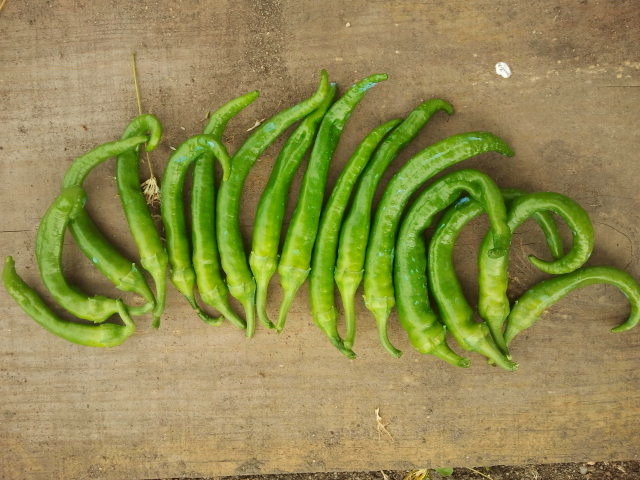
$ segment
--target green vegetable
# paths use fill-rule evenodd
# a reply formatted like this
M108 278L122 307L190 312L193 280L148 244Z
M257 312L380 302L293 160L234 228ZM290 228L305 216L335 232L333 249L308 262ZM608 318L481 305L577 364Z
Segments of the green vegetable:
M221 262L227 277L227 285L232 296L240 301L245 311L247 328L246 333L250 338L255 332L255 281L249 269L239 226L239 217L240 203L243 185L252 167L264 150L290 126L318 108L331 93L327 72L322 70L320 84L315 94L306 100L279 113L260 125L233 156L231 172L228 180L222 183L218 195L216 223Z
M253 227L252 246L249 263L257 285L256 302L258 316L264 324L269 326L273 325L266 312L268 288L271 279L277 270L278 258L278 250L287 196L294 176L305 154L311 146L315 138L318 127L327 110L330 106L335 95L336 86L332 84L330 93L326 96L324 102L313 112L306 117L287 140L277 159L271 175L259 202Z
M387 325L389 316L395 303L392 273L395 239L402 212L412 194L425 182L444 169L478 154L493 151L509 156L514 154L504 141L488 132L471 132L453 136L429 146L410 159L390 181L377 208L367 248L364 277L365 305L375 316L381 342L388 352L394 356L400 355L400 351L393 346L387 337ZM495 255L505 254L501 246L496 250Z
M168 257L161 238L152 217L144 195L140 187L139 160L139 146L125 151L118 155L116 164L117 172L116 179L120 198L130 231L139 252L141 265L152 276L155 286L155 307L153 311L153 327L158 328L160 324L160 319L165 307L166 297L166 280L168 265ZM162 126L160 122L155 116L147 114L138 116L128 125L123 134L123 140L144 134L149 136L146 151L154 150L162 137ZM72 230L77 233L77 228ZM117 257L112 257L113 262Z
M310 296L313 320L327 336L334 345L342 345L342 340L337 331L337 318L334 300L334 269L339 232L343 216L347 206L352 189L360 173L367 163L375 150L387 133L397 126L401 120L391 120L381 125L370 132L360 144L345 166L323 210L312 260L310 280ZM347 348L340 350L352 358L351 352Z
M462 230L467 224L485 211L480 203L467 197L463 197L441 217L432 239L429 250L439 255L442 263L439 264L437 272L433 272L433 276L446 285L443 302L456 304L455 308L449 308L448 311L453 323L460 319L461 323L474 315L465 298L453 268L452 259L454 245ZM556 224L550 212L544 211L534 213L533 217L541 228L554 258L560 258L562 254L562 241ZM501 191L504 199L508 206L510 202L525 194L515 189L503 189ZM434 268L433 264L430 268Z
M573 272L545 280L537 284L522 295L516 302L508 317L504 336L507 346L521 332L534 324L545 310L575 289L590 285L603 283L617 286L631 304L631 312L628 319L610 331L615 332L622 332L634 328L640 321L640 285L632 276L625 272L612 267L584 267Z
M77 244L84 254L106 278L120 290L133 292L143 297L147 302L146 306L129 308L132 315L136 315L146 312L154 308L155 300L142 273L134 263L123 256L114 245L109 242L95 224L86 211L82 210L78 212L69 224L70 230ZM94 168L110 158L128 152L133 152L142 142L148 142L147 149L152 150L156 147L161 135L161 128L152 130L151 136L137 135L101 145L74 160L66 172L63 181L63 188L75 186L81 187L85 179ZM146 115L133 120L132 124L143 122Z
M86 199L86 195L83 189L77 186L73 186L64 189L47 210L38 228L36 243L36 256L42 280L44 284L59 305L76 317L96 323L101 323L120 311L117 300L99 295L89 297L77 288L69 285L63 274L61 262L64 237L67 226L83 209Z
M344 344L347 348L352 348L355 338L356 329L355 302L356 292L363 278L366 250L371 222L374 194L383 174L397 154L416 136L436 112L444 111L452 115L453 107L445 101L438 99L432 99L421 104L411 112L404 121L387 136L363 172L356 189L350 210L341 228L335 275L335 280L340 293L345 316L346 332Z
M525 221L536 213L545 211L557 214L566 222L573 235L572 248L563 256L549 262L530 256L530 261L542 271L553 274L568 273L582 266L590 257L594 244L594 231L588 215L577 203L565 196L555 193L534 193L514 198L509 211L509 228L513 232ZM497 345L508 355L508 351L502 333L503 325L509 313L509 300L507 296L509 255L493 259L489 253L491 239L486 237L481 246L478 258L478 276L479 292L478 311L487 324Z
M204 302L217 310L232 323L240 328L246 328L246 323L233 311L228 299L228 289L222 274L216 235L215 220L215 176L213 155L205 153L198 158L195 163L191 196L191 208L193 252L192 259L195 270L198 289L201 297ZM213 113L204 131L205 134L210 134L221 143L223 134L229 121L259 97L258 91L253 91L232 100Z
M485 209L490 219L492 243L496 249L508 244L511 234L507 225L506 209L499 189L487 175L474 170L464 170L447 175L427 188L412 205L401 224L396 247L394 275L400 324L407 331L411 344L421 353L434 355L456 366L469 367L469 360L454 353L446 342L447 329L441 324L429 304L427 288L427 263L425 242L422 234L431 224L436 214L452 203L465 191ZM466 337L475 327L466 324L466 316L446 316L443 321L464 348L468 349L470 342ZM490 339L481 338L474 347L489 355L501 366L511 369L513 365L503 356ZM439 298L442 303L446 303L445 310L457 310L458 303L454 297L434 284L434 295L442 293ZM447 269L448 258L444 257L439 261L431 258L430 274Z
M121 344L135 332L135 325L122 301L116 299L117 312L124 322L124 326L110 323L103 323L99 325L89 325L71 322L60 319L44 302L41 298L16 272L13 258L9 256L5 260L3 272L3 283L6 290L24 311L28 315L46 330L68 341L81 345L96 347L113 347Z
M289 309L298 290L304 283L309 273L312 253L321 213L329 166L345 125L357 105L364 97L367 91L378 83L387 79L387 74L375 74L355 83L329 110L322 120L303 181L297 204L287 232L278 269L281 285L284 291L284 298L280 307L277 325L278 330L283 330ZM343 348L342 340L334 345L349 356L354 354Z
M440 318L462 348L469 351L474 351L483 355L504 369L513 370L517 369L517 363L510 361L496 345L486 324L475 322L473 318L474 313L465 298L458 280L453 263L453 251L455 243L462 228L470 219L467 214L458 214L458 208L465 208L469 201L467 197L458 202L455 210L451 209L447 212L436 229L430 241L427 258L428 276L431 292L440 314Z
M186 175L191 164L204 154L214 155L218 159L224 159L228 157L225 149L213 135L202 135L194 136L182 143L170 157L163 174L161 194L161 214L166 236L166 242L171 268L171 281L178 290L185 297L201 319L205 322L212 325L219 325L223 319L210 317L198 305L195 298L196 275L191 260L191 253L185 218L185 211L183 203L183 189ZM225 159L221 164L227 163Z

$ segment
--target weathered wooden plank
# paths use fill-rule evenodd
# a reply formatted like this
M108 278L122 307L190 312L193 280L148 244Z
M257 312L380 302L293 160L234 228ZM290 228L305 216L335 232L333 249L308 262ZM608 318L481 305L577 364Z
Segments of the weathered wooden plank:
M637 240L640 232L638 144L640 60L637 51L640 13L632 2L594 1L577 3L480 1L476 2L357 1L163 2L8 1L0 14L0 170L5 187L0 194L3 217L0 240L2 254L13 254L26 279L38 285L33 255L36 223L58 190L65 166L94 145L116 138L136 111L129 69L129 52L138 51L143 104L165 122L166 138L151 159L159 172L173 146L201 129L207 112L239 93L258 88L263 97L230 126L228 141L238 146L252 124L313 92L319 68L326 68L342 88L371 72L388 71L391 80L373 90L355 113L337 153L331 181L360 138L381 121L407 113L419 100L440 95L456 105L454 117L437 117L399 161L436 139L466 130L488 129L509 140L518 155L509 161L489 154L465 164L488 172L503 185L571 194L591 212L598 234L593 264L614 264L640 277ZM215 329L202 324L173 290L163 328L154 332L144 320L134 338L115 350L99 351L66 344L31 323L3 291L0 295L0 477L7 478L141 478L282 472L638 458L640 415L640 342L637 332L613 336L606 331L628 312L622 297L611 288L595 286L570 296L513 346L522 369L513 375L494 370L476 356L471 371L458 371L412 352L395 323L391 336L407 353L399 360L389 358L377 344L374 324L362 307L356 361L341 359L310 322L305 291L295 305L286 332L279 336L261 329L251 342L230 326ZM90 210L116 243L134 256L112 182L113 165L104 165L89 178ZM519 235L512 268L514 295L540 277L526 262L527 253L545 254L539 233L530 225ZM257 200L277 150L271 148L249 177L241 222L248 238ZM71 278L96 291L113 292L69 242L65 260ZM464 285L474 298L474 251L482 230L480 222L462 237L457 253ZM395 440L377 436L374 409L379 407ZM515 73L508 81L492 73L496 61L508 61Z

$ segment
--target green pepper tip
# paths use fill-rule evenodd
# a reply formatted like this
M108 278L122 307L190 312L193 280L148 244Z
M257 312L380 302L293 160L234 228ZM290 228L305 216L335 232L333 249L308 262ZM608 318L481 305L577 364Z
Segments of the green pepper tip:
M455 110L452 104L443 100L441 105L441 109L447 113L449 115L453 115L455 112Z
M470 360L466 358L460 358L457 363L457 366L463 368L469 368L471 365L471 360Z

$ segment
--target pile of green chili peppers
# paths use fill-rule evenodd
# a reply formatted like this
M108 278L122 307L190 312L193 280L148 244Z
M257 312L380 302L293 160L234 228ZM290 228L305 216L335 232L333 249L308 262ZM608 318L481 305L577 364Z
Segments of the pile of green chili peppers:
M453 106L439 98L425 101L401 119L390 119L368 132L346 162L331 193L325 198L328 171L346 123L369 89L388 78L385 74L374 74L355 83L340 98L323 70L317 90L308 98L261 123L232 156L222 141L228 122L260 96L255 90L232 100L213 112L202 132L187 139L170 155L161 180L160 211L164 235L157 227L140 185L140 154L155 149L162 138L162 125L154 115L139 115L126 127L120 140L101 145L75 160L65 173L60 192L42 218L37 232L36 257L43 284L58 305L83 322L61 319L16 272L13 259L7 256L3 272L4 287L25 312L45 329L75 344L99 347L118 346L136 331L134 317L149 313L158 328L166 304L167 276L204 322L219 326L225 319L253 336L257 319L267 327L281 332L295 296L308 278L313 321L341 353L355 359L356 292L363 283L365 304L375 318L381 344L393 357L402 355L387 337L388 324L393 307L410 343L419 353L430 354L461 368L471 363L448 345L449 332L463 350L477 352L505 370L517 369L508 348L516 335L536 322L544 310L576 288L596 283L616 285L631 303L631 316L612 331L631 330L640 320L640 285L627 273L612 267L584 266L594 248L594 230L586 211L570 198L557 193L531 193L498 187L487 175L476 170L458 170L431 181L444 170L476 155L492 151L508 158L514 154L505 142L489 132L470 132L451 136L426 147L404 163L383 190L381 199L374 208L375 193L388 166L438 112L453 114ZM84 208L87 196L82 184L95 166L116 157L116 179L123 210L139 254L139 263L131 261L104 236ZM509 251L515 229L530 218L539 224L553 259L528 258L535 267L552 276L534 286L513 303L507 297ZM479 298L476 310L466 300L453 267L453 246L465 225L485 212L490 225L478 252ZM86 293L66 280L62 267L63 239L68 229L84 254L117 289L138 295L136 303ZM249 256L245 250L239 222L244 182L263 152L295 124L276 160L257 208ZM308 160L292 218L282 236L285 211L292 182L306 155ZM276 272L284 295L276 318L270 319L267 310L269 284ZM339 333L334 282L338 287L345 319L344 336ZM571 249L565 250L556 220L564 221L572 235ZM193 177L189 203L191 222L187 222L184 188L189 171ZM245 312L240 316L231 305L230 296L236 299ZM430 241L425 242L425 230L434 227ZM204 305L220 313L218 317L206 312ZM122 323L107 322L117 313ZM216 160L222 173L216 176Z

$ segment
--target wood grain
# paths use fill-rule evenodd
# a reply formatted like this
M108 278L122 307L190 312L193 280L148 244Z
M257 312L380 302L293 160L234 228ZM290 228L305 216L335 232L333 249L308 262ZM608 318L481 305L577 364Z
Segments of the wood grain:
M464 164L490 173L501 185L570 194L589 210L597 230L597 246L591 264L612 264L639 277L640 191L639 143L640 60L637 50L640 12L633 1L530 2L340 1L112 1L108 2L8 0L0 15L0 158L2 219L0 253L14 255L20 272L40 289L33 256L36 224L59 188L64 170L74 157L103 142L117 138L136 110L129 66L129 52L137 51L143 104L165 122L166 137L151 159L159 171L173 147L202 128L207 112L240 93L260 88L262 98L230 125L227 141L236 147L254 122L304 98L314 90L319 69L326 67L341 89L369 73L388 72L391 80L373 90L351 118L335 159L331 183L360 138L383 120L404 115L420 100L439 95L455 104L456 116L435 118L397 163L435 140L467 130L488 129L508 140L518 154L510 161L488 154ZM623 297L610 287L593 286L576 293L548 312L542 322L513 344L521 369L513 374L497 371L475 356L473 368L463 372L413 352L394 322L392 339L406 351L400 360L390 358L377 344L375 326L361 305L356 362L340 357L310 322L306 291L295 304L286 332L279 336L261 329L250 342L229 325L214 329L200 322L173 290L162 329L155 331L143 320L135 337L117 349L102 351L70 345L45 332L22 313L3 290L0 294L0 477L37 479L194 477L212 475L599 460L638 459L640 424L640 338L637 331L614 336L606 331L628 313ZM87 182L91 212L113 241L135 256L113 186L113 163L96 170ZM531 225L523 229L512 257L515 295L539 278L525 260L528 253L545 254L539 233ZM270 149L250 174L243 203L242 223L247 240L259 194L267 180L278 147ZM93 292L115 293L82 257L69 239L65 260L69 276ZM456 253L465 287L474 298L474 257L482 223L466 232ZM395 440L377 436L374 409L379 408ZM492 71L497 61L509 62L514 76L503 80ZM272 312L280 295L274 287Z

